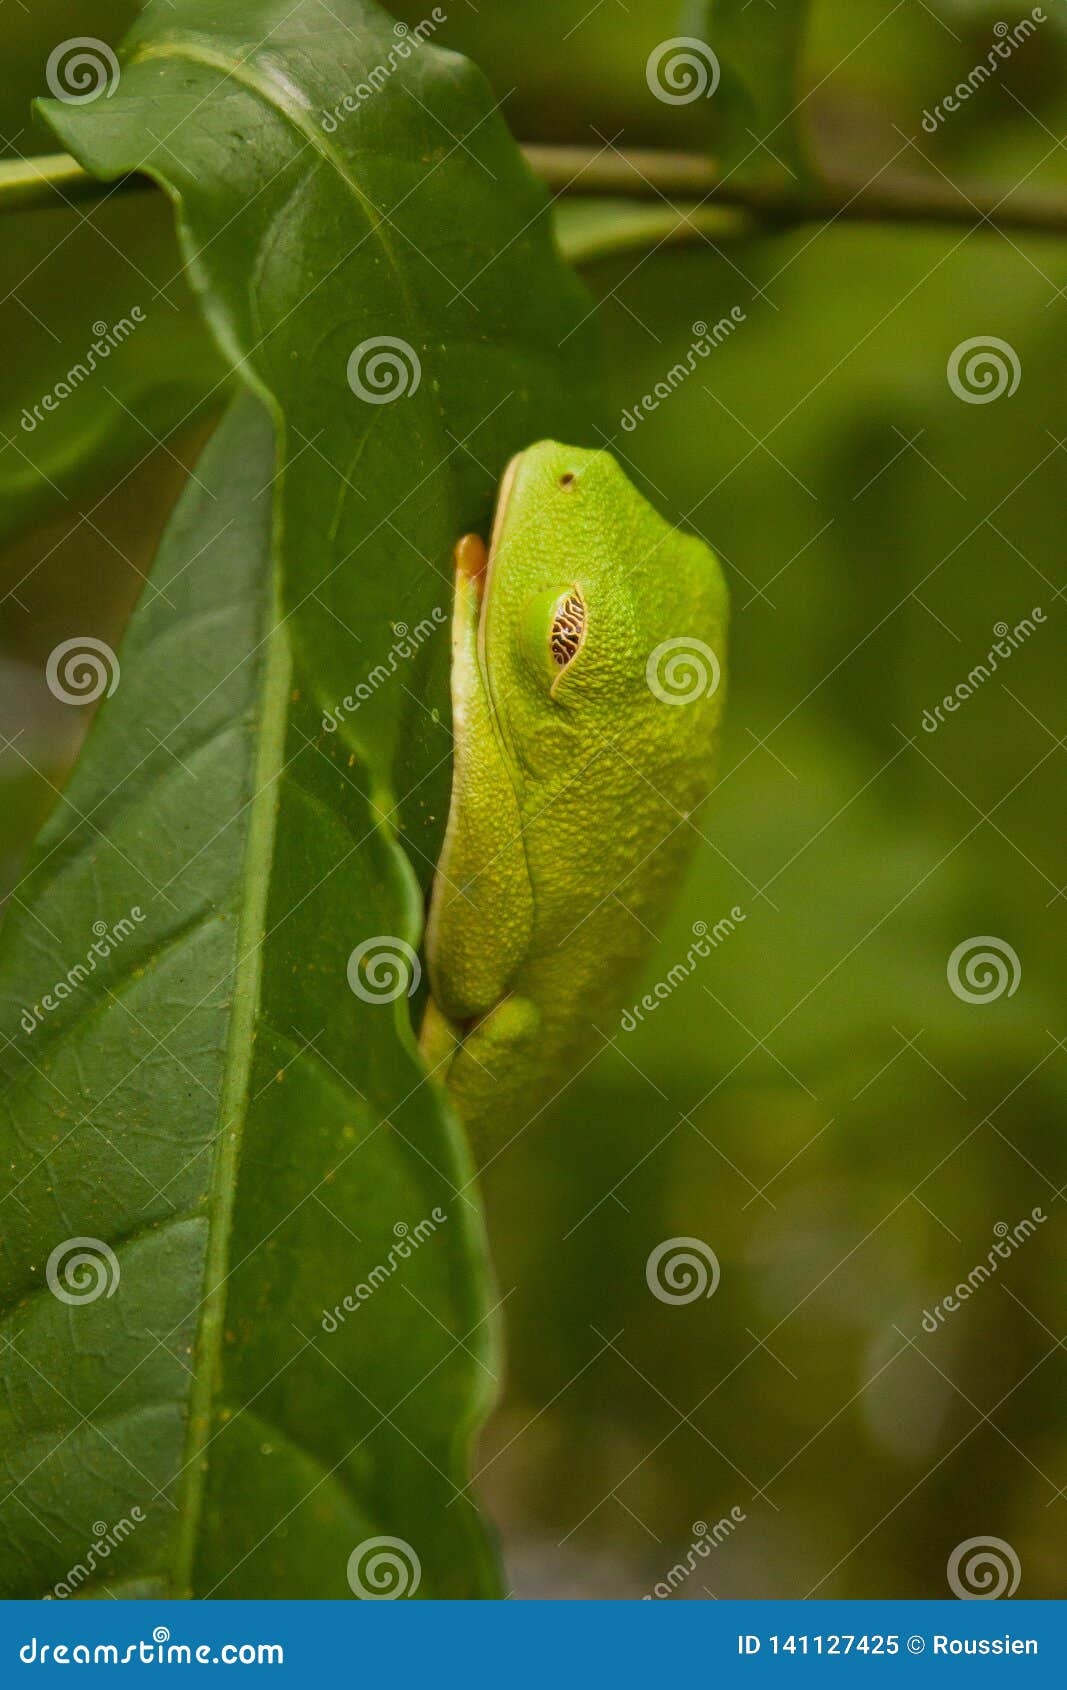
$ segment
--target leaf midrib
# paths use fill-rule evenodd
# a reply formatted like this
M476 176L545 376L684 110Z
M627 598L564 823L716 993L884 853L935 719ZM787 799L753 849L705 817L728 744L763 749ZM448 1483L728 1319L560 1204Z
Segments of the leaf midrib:
M272 572L270 624L258 719L262 726L254 764L250 818L244 854L231 1018L220 1099L212 1189L213 1199L204 1274L205 1293L194 1353L194 1382L189 1396L183 1491L174 1564L174 1594L191 1591L207 1468L204 1456L210 1437L212 1410L219 1383L235 1200L241 1146L248 1105L262 973L262 958L278 808L277 783L283 771L292 663L275 568Z

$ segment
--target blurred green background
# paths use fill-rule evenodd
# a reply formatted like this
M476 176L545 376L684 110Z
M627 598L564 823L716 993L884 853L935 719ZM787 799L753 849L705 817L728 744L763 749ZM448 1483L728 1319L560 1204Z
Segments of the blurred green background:
M477 1462L517 1595L635 1596L651 1591L709 1524L737 1509L745 1517L677 1589L677 1597L944 1596L948 1556L963 1539L998 1536L1019 1556L1023 1597L1066 1595L1067 1437L1063 1252L1067 1067L1061 993L1065 936L1063 364L1067 239L839 223L625 256L586 269L605 324L614 415L634 405L688 350L693 328L742 307L746 321L655 413L612 442L654 500L717 547L733 590L731 694L720 784L691 822L699 834L692 873L634 1000L686 956L694 925L742 908L745 922L632 1033L617 1029L609 1050L490 1168L486 1194L510 1349L506 1396ZM1 316L7 374L0 465L7 515L0 680L4 729L0 847L6 884L77 747L42 678L44 656L73 627L114 640L220 393L221 367L185 296L166 205L149 194L5 219ZM932 137L921 118L989 49L1004 8L960 0L821 0L804 60L805 112L816 153L862 182L888 164L958 181L1067 193L1067 18L1054 0L1039 34ZM678 4L484 0L455 6L437 36L482 63L520 140L698 146L697 115L652 100L643 74L650 49L686 26ZM137 6L53 0L4 13L6 157L38 151L26 111L53 42L82 32L117 42ZM28 438L17 423L92 332L137 302L149 318L108 366L107 398L88 388ZM722 1264L716 1295L673 1308L651 1296L644 1273L649 1251L674 1235L705 1240ZM1018 392L981 406L955 397L945 371L957 343L980 334L1009 342L1022 367ZM948 956L971 935L996 935L1021 959L1016 993L971 1005L948 989ZM1037 605L1048 619L935 735L921 720L990 650L999 621L1013 626ZM934 1334L921 1319L1035 1205L1048 1221ZM86 478L81 446L102 431L109 443ZM392 8L414 25L425 6Z

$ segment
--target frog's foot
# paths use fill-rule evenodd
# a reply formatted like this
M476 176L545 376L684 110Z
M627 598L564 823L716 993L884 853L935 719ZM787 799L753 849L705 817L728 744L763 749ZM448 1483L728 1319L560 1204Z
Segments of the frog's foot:
M450 1068L462 1037L462 1030L444 1014L431 995L427 1001L419 1034L419 1050L430 1076L442 1084L447 1083Z
M431 998L419 1039L422 1056L444 1082L476 1150L506 1141L510 1130L520 1130L527 1120L524 1106L532 1101L537 1075L537 1045L542 1019L540 1012L530 1000L511 994L465 1027L449 1022Z

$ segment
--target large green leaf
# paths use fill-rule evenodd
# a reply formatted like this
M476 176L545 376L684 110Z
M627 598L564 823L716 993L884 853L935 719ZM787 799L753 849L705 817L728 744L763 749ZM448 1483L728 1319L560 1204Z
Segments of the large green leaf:
M180 505L122 652L120 681L42 838L7 925L0 981L6 1035L2 1135L8 1170L3 1287L7 1377L1 1432L7 1478L0 1566L5 1594L40 1594L87 1560L96 1522L137 1524L89 1584L118 1593L345 1595L349 1552L381 1532L406 1538L422 1563L424 1593L486 1594L493 1581L469 1502L447 1508L462 1481L466 1437L487 1400L491 1358L477 1210L463 1198L468 1161L424 1080L398 1015L348 989L346 957L367 928L416 943L421 910L409 873L336 741L320 747L275 600L270 561L271 426L251 397L221 428ZM380 1264L397 1272L340 1320L325 1319Z
M317 655L315 685L321 707L332 710L368 670L388 659L397 622L412 627L449 600L449 547L463 528L486 526L496 477L509 453L548 433L589 437L588 391L596 330L590 302L561 268L549 235L547 198L511 142L481 74L470 62L400 35L373 0L261 0L220 10L214 0L185 0L181 6L151 5L125 42L121 81L113 96L80 106L44 101L40 108L61 141L89 170L108 179L139 167L178 198L181 240L211 323L242 373L278 410L285 474L279 492L284 607L302 607L294 637ZM385 782L395 773L409 835L428 867L422 834L436 841L447 787L444 733L423 702L445 709L446 640L421 645L407 685L376 688L338 732ZM392 341L398 399L379 404L367 341ZM355 632L348 644L335 639L337 619Z
M492 1328L479 1213L465 1147L416 1061L402 982L349 967L354 948L373 940L372 956L417 945L423 905L417 878L396 840L402 814L424 879L439 844L448 776L446 613L452 538L485 522L506 455L543 433L588 439L595 358L590 306L552 250L545 204L470 65L420 45L331 133L315 122L389 56L398 39L377 6L340 0L217 8L198 3L149 9L124 51L121 84L105 106L48 107L62 141L104 176L144 164L178 200L181 239L217 340L272 415L247 398L216 437L184 498L122 652L121 680L39 845L2 937L3 1149L12 1173L5 1238L5 1334L15 1345L4 1409L9 1491L0 1564L8 1593L40 1593L86 1556L95 1526L146 1515L95 1576L128 1593L348 1595L347 1558L367 1538L401 1537L421 1563L420 1596L494 1594L494 1565L465 1485L468 1444L491 1396ZM404 340L421 372L391 404L361 399L346 376L352 350L376 334ZM88 1237L114 1292L71 1305L54 1294L59 1247ZM132 929L69 995L51 988L84 959L97 921Z

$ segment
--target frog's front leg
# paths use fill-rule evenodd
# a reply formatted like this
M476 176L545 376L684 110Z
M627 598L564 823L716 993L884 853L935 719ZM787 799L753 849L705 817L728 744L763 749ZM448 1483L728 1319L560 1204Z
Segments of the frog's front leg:
M486 565L485 547L476 536L465 536L455 547L455 599L453 612L451 684L454 748L452 792L445 837L432 888L426 943L432 997L448 1021L465 1025L503 1000L513 973L527 951L532 925L532 903L523 844L523 824L513 782L500 748L479 647L479 624ZM442 1029L430 1026L423 1035L423 1045L432 1036L437 1047Z

